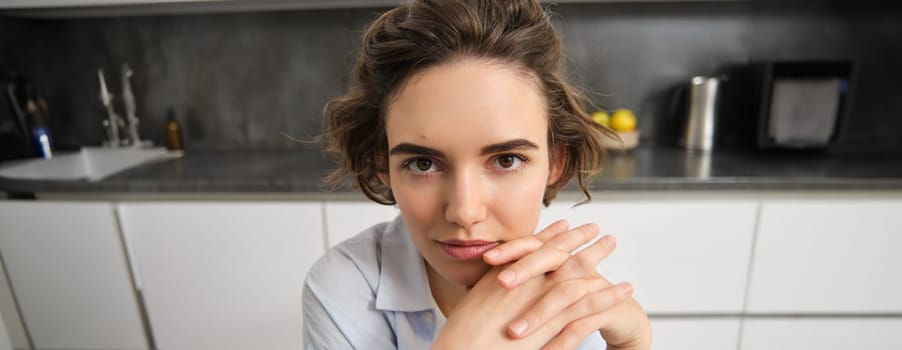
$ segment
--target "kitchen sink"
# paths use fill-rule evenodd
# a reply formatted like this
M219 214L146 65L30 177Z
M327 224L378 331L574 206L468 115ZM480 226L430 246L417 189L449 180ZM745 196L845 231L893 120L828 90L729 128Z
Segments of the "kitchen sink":
M114 174L146 163L180 157L182 152L171 152L162 147L154 148L133 148L129 147L119 148L86 147L77 152L58 152L50 159L36 159L12 161L0 164L0 176L14 179L37 180L84 180L95 182Z

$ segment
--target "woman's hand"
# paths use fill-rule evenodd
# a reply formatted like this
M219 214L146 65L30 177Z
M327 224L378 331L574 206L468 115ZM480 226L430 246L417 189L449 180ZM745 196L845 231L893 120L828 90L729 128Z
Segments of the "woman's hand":
M558 221L536 235L507 242L484 254L485 261L492 265L501 265L516 261L498 273L498 282L508 288L514 288L537 277L551 280L554 287L508 327L509 334L516 339L528 337L538 331L545 333L560 330L545 348L572 349L579 345L590 333L599 330L611 349L649 349L651 339L651 328L646 314L639 304L631 298L632 286L626 282L614 286L596 271L596 266L612 252L616 244L612 236L603 237L576 254L571 255L572 251L594 238L598 233L598 227L593 224L584 225L568 232L566 222Z
M537 331L531 331L529 336L513 337L508 335L508 326L518 317L548 297L548 293L554 291L559 281L549 275L536 278L518 280L516 288L507 288L498 284L498 274L509 266L495 266L488 271L455 307L433 345L433 349L539 349L555 338L570 324L577 321L584 316L580 309L567 313L558 312ZM568 230L565 224L558 223L543 230L542 237L550 239L560 235L560 239L548 244L557 244L562 249L569 251L589 242L595 234L576 234L558 235ZM628 295L621 293L617 294L612 290L601 292L612 297L611 302L616 302L625 299ZM597 287L599 281L589 281ZM573 332L563 332L568 335Z
M497 275L506 266L497 266L492 268L469 290L467 294L454 308L448 316L446 322L433 343L432 350L457 349L539 349L553 337L539 335L522 338L511 338L506 331L507 325L536 302L552 285L538 278L525 282L518 288L504 288L496 282Z

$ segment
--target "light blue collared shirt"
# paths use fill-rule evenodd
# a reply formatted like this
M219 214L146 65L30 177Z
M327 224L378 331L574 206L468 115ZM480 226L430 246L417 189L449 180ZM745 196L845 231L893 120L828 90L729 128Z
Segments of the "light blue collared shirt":
M312 267L307 276L303 292L304 340L306 349L387 349L412 350L429 349L440 328L436 324L439 315L429 289L426 271L422 258L410 239L400 215L394 221L377 224L332 248ZM604 349L605 345L598 333L594 333L580 345L579 349Z

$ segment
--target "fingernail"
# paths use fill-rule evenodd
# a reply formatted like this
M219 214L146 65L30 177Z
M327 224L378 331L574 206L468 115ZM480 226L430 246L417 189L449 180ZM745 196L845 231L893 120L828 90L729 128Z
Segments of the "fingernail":
M490 258L494 258L498 256L499 256L500 252L496 250L490 250L485 253L484 252L484 257Z
M525 320L518 320L510 326L510 330L515 334L519 336L524 334L528 327L528 322Z
M634 290L632 284L628 283L624 283L620 288L621 289L621 293L625 296L631 296Z
M516 273L513 271L509 270L505 270L498 275L498 279L507 285L511 285L515 282L516 278Z

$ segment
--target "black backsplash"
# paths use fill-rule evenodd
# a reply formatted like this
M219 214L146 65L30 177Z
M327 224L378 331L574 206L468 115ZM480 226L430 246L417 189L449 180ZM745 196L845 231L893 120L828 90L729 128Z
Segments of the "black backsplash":
M57 144L63 148L100 144L105 136L96 69L103 68L121 114L121 64L128 61L135 73L133 79L142 136L161 145L166 108L173 108L183 127L188 149L290 149L306 147L290 138L308 140L320 132L323 104L346 89L362 30L382 9L356 9L60 19L31 19L0 17L0 65L28 75L49 101L52 119L50 123ZM731 65L774 59L853 59L859 72L846 139L836 148L843 151L902 150L902 6L856 5L849 1L787 4L755 1L730 3L614 3L553 5L565 41L570 73L599 107L607 108L631 107L637 114L644 144L662 144L679 130L664 127L672 88L695 75L712 75Z

